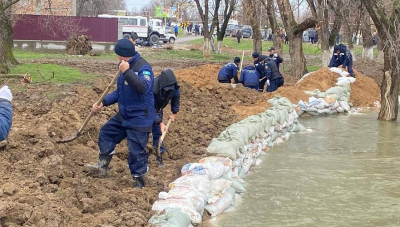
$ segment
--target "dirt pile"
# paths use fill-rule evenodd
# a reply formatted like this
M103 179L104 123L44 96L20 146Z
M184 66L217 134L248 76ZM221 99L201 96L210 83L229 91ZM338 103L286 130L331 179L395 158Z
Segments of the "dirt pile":
M356 82L351 85L351 101L355 107L373 107L375 101L380 101L380 89L378 85L375 80L362 74L359 71L355 70ZM304 91L309 90L313 90L318 89L322 91L325 91L331 87L335 86L337 79L339 76L338 74L330 71L329 68L323 68L305 77L301 82L296 85L296 89L297 88Z
M47 92L59 87L55 85L33 85L21 91L14 93L14 124L10 135L9 145L5 151L0 153L0 218L2 225L30 225L53 226L66 225L91 226L102 225L125 226L145 226L151 215L151 207L159 192L166 189L171 181L179 176L181 167L185 164L202 158L205 150L211 140L227 127L240 119L228 105L216 98L208 90L190 86L184 80L180 83L182 91L181 110L176 122L172 125L166 140L167 154L165 158L165 169L156 168L154 155L150 159L150 171L147 175L147 186L145 190L132 189L133 181L127 167L127 147L125 142L118 146L112 161L109 177L102 179L93 178L86 171L83 165L97 161L98 154L97 141L99 129L116 111L115 107L106 108L92 119L82 136L75 141L65 144L58 144L54 141L75 131L89 112L92 105L112 76L111 71L107 77L100 79L91 86L61 86L61 99L51 101L46 98Z
M267 107L266 100L277 94L287 97L293 102L309 98L300 87L286 86L271 94L262 93L239 86L235 88L225 84L220 84L215 80L220 66L212 65L205 65L194 68L175 70L182 90L181 108L176 121L171 127L165 141L168 152L165 156L165 169L156 168L154 155L150 159L150 171L146 176L147 186L145 190L132 189L133 182L127 166L127 146L125 141L116 148L108 178L101 179L95 178L86 172L84 164L96 162L98 156L97 139L100 127L117 112L116 106L105 108L91 120L81 137L75 141L65 144L56 144L55 140L64 137L77 130L90 109L112 77L115 69L115 64L111 63L94 65L73 61L71 64L85 71L101 72L105 76L90 84L80 85L67 85L33 84L21 89L20 84L10 84L14 94L14 118L12 130L9 137L9 143L5 150L0 152L0 222L2 226L28 225L33 226L94 226L98 225L127 226L146 226L151 214L151 207L159 192L167 189L169 183L179 176L181 167L186 163L196 161L203 157L205 149L213 138L231 124L246 116L261 112ZM370 81L362 77L358 80L363 91L372 91L369 87L363 88L364 83L369 85ZM165 63L161 66L179 69L178 63ZM366 95L354 88L354 94ZM164 116L169 116L168 106Z
M68 43L66 49L67 54L74 55L84 55L88 53L92 50L91 39L91 37L86 35L76 35L69 38Z

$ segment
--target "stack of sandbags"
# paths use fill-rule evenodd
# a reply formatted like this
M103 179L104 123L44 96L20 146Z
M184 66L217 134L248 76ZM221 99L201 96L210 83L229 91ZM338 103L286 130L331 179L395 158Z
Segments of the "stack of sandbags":
M351 89L350 84L355 82L357 80L352 77L348 77L349 73L338 68L330 68L330 71L338 73L341 77L339 77L336 86L330 88L324 92L317 89L313 91L307 91L304 93L311 95L307 103L301 100L300 100L296 108L296 113L300 116L304 113L306 113L313 116L325 114L334 114L346 112L349 112L352 105L349 101L351 94Z
M245 193L244 182L244 178L252 166L257 165L261 163L260 155L269 148L290 138L291 133L297 132L306 129L297 120L298 116L292 103L286 98L277 96L272 99L268 100L272 107L257 115L251 116L239 122L232 125L222 132L218 138L214 138L207 149L207 153L212 156L201 159L196 163L187 163L181 170L182 176L169 185L170 189L168 193L164 192L159 192L159 200L154 203L152 210L159 212L149 222L158 226L170 226L178 220L183 220L182 226L187 224L187 218L190 218L191 223L196 224L201 223L201 218L205 208L212 216L216 216L235 203L235 194ZM170 217L174 214L182 216L178 218Z

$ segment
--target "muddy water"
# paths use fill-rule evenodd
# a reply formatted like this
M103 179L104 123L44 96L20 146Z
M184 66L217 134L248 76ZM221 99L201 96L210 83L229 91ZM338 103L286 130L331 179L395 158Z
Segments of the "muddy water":
M207 222L202 226L400 226L400 122L380 122L376 120L378 114L370 111L359 115L344 115L325 117L301 118L301 123L314 129L314 133L294 135L286 142L275 147L262 157L263 163L254 169L252 174L247 177L246 192L233 210L222 214L215 219Z

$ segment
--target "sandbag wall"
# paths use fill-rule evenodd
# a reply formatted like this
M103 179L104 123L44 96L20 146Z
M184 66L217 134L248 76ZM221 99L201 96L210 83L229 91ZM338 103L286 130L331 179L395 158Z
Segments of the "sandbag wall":
M298 116L292 103L286 98L277 96L267 101L273 106L264 112L249 117L228 127L218 138L214 138L207 149L208 157L202 159L195 163L186 164L181 170L182 176L169 184L170 192L160 192L158 201L153 204L152 210L158 212L148 221L157 226L179 226L186 227L195 224L201 223L204 210L207 210L212 216L216 216L229 207L235 204L235 194L245 193L245 183L244 178L252 166L260 164L261 160L257 158L270 147L285 141L289 138L291 134L299 131L306 130L297 120Z
M330 68L331 71L339 74L340 76L335 86L330 88L324 92L322 92L318 89L313 91L306 91L306 94L312 95L307 102L300 100L296 108L296 113L300 116L305 113L314 116L326 114L335 114L340 113L349 112L352 105L351 101L350 103L351 89L350 84L355 82L357 80L352 77L348 77L349 73L338 68ZM306 73L305 77L308 75Z

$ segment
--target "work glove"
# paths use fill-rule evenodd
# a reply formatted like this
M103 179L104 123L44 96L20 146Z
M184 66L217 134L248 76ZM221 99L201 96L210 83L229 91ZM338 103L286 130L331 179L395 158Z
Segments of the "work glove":
M267 80L266 83L269 87L270 84L270 80Z
M273 55L276 59L278 56L278 54L276 53Z
M1 99L5 99L9 101L10 102L12 101L13 97L13 96L8 86L6 85L7 86L3 86L0 90L0 97Z

